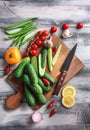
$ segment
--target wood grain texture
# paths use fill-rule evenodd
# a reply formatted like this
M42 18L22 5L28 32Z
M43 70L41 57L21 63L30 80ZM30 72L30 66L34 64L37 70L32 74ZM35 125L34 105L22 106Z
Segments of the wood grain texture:
M88 0L81 0L83 1L77 0L45 0L0 0L0 27L2 26L6 26L17 22L27 18L30 17L36 16L40 18L40 22L39 29L50 29L51 25L56 25L58 28L58 36L60 36L62 31L61 32L61 27L62 23L66 22L70 24L70 31L74 33L73 37L72 37L68 39L62 39L66 45L70 48L72 48L74 44L78 41L78 45L77 49L76 54L84 63L85 64L85 68L72 79L67 84L75 86L76 90L77 90L76 101L76 105L71 109L66 109L62 107L60 111L52 118L50 119L48 118L48 114L44 114L44 119L41 123L37 124L33 124L30 119L30 117L33 112L27 105L25 99L23 102L21 106L21 107L14 111L8 111L5 107L5 100L7 96L16 92L17 91L13 88L5 81L6 77L2 78L0 78L0 130L21 130L19 129L26 130L32 129L35 130L60 130L58 129L65 130L74 130L78 129L83 130L90 130L90 1ZM10 45L11 41L7 42L2 39L7 36L4 34L2 29L0 28L0 48L4 48L5 49ZM80 30L76 30L76 23L80 21L84 22L84 28ZM4 71L5 63L6 62L2 62L2 59L0 59L0 73L3 69ZM56 105L60 105L60 97L53 97L56 99L57 103ZM42 112L46 109L46 105L39 110Z

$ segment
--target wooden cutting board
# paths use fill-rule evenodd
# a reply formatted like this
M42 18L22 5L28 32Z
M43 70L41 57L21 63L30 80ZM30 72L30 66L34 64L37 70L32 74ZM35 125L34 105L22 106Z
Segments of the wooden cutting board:
M47 68L47 72L55 79L56 82L58 79L60 74L60 70L63 64L63 63L65 60L67 56L70 51L70 50L63 42L60 38L55 35L52 36L52 40L54 44L54 46L55 46L59 44L62 44L62 47L61 52L57 60L52 72L49 72ZM78 57L74 56L74 57L70 66L68 72L64 81L63 85L67 82L81 70L84 66L84 64L80 61ZM7 78L9 82L10 82L19 90L17 91L21 91L19 89L19 87L21 83L21 81L14 78L13 75L13 71ZM54 86L56 85L52 86L52 89L49 93L45 94L46 99L48 100L53 96ZM36 109L40 108L40 105L37 105L36 103L35 107Z

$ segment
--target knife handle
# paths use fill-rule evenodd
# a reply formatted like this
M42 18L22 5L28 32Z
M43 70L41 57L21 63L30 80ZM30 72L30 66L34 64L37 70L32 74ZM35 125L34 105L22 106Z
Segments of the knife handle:
M58 95L59 92L62 86L64 80L67 73L67 71L65 71L61 73L60 76L60 77L57 83L55 88L54 95Z

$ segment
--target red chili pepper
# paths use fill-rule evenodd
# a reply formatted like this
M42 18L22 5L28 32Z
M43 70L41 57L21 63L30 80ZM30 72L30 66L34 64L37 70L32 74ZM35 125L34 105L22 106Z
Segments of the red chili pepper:
M51 117L60 109L60 105L58 108L54 109L52 109L49 115L49 117Z
M57 50L57 48L55 46L52 50L52 56L54 56L56 54Z
M10 65L9 63L5 69L5 74L8 74L10 71Z
M48 108L52 108L54 105L55 104L55 100L53 100L48 104Z
M49 112L54 105L55 104L55 100L52 100L48 105L46 111L46 113Z
M58 111L55 109L53 109L50 113L49 117L51 117Z
M47 86L51 83L45 78L42 78L43 81L46 86Z

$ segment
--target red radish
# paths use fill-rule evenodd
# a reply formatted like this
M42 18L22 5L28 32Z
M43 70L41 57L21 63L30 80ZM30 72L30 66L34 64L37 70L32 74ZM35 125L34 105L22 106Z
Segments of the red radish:
M43 81L46 86L50 85L50 83L46 78L42 78Z
M37 52L35 49L31 49L30 52L31 55L34 56L38 53Z
M46 37L42 35L43 36L40 36L41 41L45 41L46 39Z
M57 31L57 27L56 26L52 26L50 30L51 33L55 33Z
M36 43L39 47L40 46L42 45L42 41L38 39L37 41L36 39Z
M69 24L65 23L62 25L62 29L64 29L64 30L69 28Z
M35 111L32 115L32 120L35 124L36 123L40 122L43 118L42 114L38 111Z
M32 44L31 48L37 50L38 49L38 45L36 44Z
M54 56L56 54L57 50L57 48L55 46L52 50L52 56Z
M10 71L10 65L9 63L5 69L5 74L8 74Z
M82 29L83 27L83 23L81 22L80 21L77 25L78 30L79 29Z

